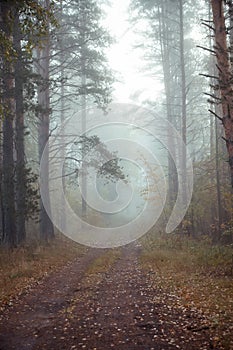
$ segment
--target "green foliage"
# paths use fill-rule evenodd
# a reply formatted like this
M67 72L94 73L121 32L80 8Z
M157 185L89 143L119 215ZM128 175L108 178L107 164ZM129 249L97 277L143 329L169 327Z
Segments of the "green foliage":
M74 143L73 147L68 153L66 161L66 173L73 175L73 176L69 177L69 182L76 182L77 177L79 173L80 166L83 158L85 161L86 170L88 173L88 168L95 168L98 172L98 176L106 179L112 181L125 180L125 175L123 172L123 167L119 166L120 160L116 154L111 153L107 148L101 141L97 135L87 136L82 134ZM102 164L102 166L99 165Z
M53 13L54 9L54 4L52 1L49 8L44 7L34 0L29 0L23 1L17 0L19 1L8 1L9 7L8 16L6 20L7 28L9 34L8 37L1 27L0 32L1 53L3 54L6 61L10 62L17 57L17 55L12 43L11 37L13 33L13 24L15 15L18 14L20 19L20 29L23 41L22 42L22 50L26 52L31 56L32 55L32 51L41 41L47 34L48 28L48 19L52 27L55 27L57 24Z
M22 78L24 81L27 93L32 95L35 91L33 86L29 82L28 78L32 74L31 70L32 56L32 52L34 48L41 45L48 34L48 20L52 29L57 25L53 12L54 10L54 4L52 1L49 8L44 7L36 1L33 0L19 1L8 1L8 7L7 18L2 18L2 22L0 22L0 52L4 62L5 70L10 68L12 63L14 63L19 59L23 62L24 70L22 73ZM21 37L21 45L20 54L16 49L13 42L14 28L14 20L15 16L19 16L19 30ZM3 118L6 113L6 109L3 103L0 106L0 114ZM4 75L4 69L1 72L1 77ZM4 94L3 90L0 94Z
M38 175L34 173L33 172L31 168L27 168L25 169L26 185L26 208L25 219L27 220L32 219L36 221L38 221L39 217L39 202L40 198L38 184Z
M9 63L13 61L17 56L16 52L13 47L12 42L1 29L0 31L0 51L2 56L4 60L4 61L9 62Z
M94 103L102 109L106 109L111 100L112 84L114 80L112 72L108 65L106 57L105 50L111 44L112 40L109 34L101 25L102 15L102 11L96 0L90 0L86 1L78 0L73 0L63 4L62 12L60 7L57 12L58 21L60 25L54 43L54 60L51 62L54 67L55 76L59 86L63 85L64 93L63 99L66 98L75 103L80 105L82 96L86 97L88 103ZM62 71L62 80L61 77L61 69Z

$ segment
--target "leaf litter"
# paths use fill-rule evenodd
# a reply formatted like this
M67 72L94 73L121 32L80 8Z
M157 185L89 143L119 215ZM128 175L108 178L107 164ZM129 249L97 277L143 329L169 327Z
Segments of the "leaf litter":
M170 293L155 283L156 271L147 272L142 268L140 260L140 249L135 243L117 250L107 250L91 249L84 256L45 278L42 282L27 293L19 298L15 304L2 310L0 325L0 350L18 349L23 350L58 350L84 349L93 350L108 350L112 348L123 350L138 349L162 350L171 349L218 349L210 332L208 320L201 312L191 305L184 307L175 293Z

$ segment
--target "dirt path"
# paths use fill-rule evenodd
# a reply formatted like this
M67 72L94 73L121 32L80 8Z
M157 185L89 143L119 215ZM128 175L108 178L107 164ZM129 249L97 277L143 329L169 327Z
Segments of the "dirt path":
M46 278L28 293L20 298L13 306L6 309L2 314L0 320L0 350L9 350L13 349L22 350L71 350L75 349L100 350L108 350L112 348L123 350L138 349L196 349L214 349L202 316L192 310L173 308L165 301L173 297L150 285L150 278L143 273L138 258L141 250L134 244L121 249L121 253L110 267L104 271L88 272L88 268L95 265L96 259L100 259L107 251L92 249L83 257L66 266L59 272L53 274Z

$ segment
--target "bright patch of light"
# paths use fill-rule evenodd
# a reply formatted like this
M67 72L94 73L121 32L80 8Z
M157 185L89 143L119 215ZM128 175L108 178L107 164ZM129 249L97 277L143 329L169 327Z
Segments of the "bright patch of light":
M112 45L108 52L108 57L111 68L116 71L118 81L114 85L115 90L114 95L115 100L121 102L132 102L140 103L146 100L152 100L154 101L160 96L163 89L163 85L158 79L148 76L148 73L143 73L145 62L143 62L143 51L137 48L137 50L133 47L139 36L134 33L132 24L128 22L128 15L127 11L130 1L128 0L111 0L111 6L107 11L107 16L104 24L115 38L116 39L116 43Z
M193 40L198 43L200 43L204 41L206 37L209 33L206 33L206 28L205 28L202 26L198 25L194 25L191 31L190 35Z

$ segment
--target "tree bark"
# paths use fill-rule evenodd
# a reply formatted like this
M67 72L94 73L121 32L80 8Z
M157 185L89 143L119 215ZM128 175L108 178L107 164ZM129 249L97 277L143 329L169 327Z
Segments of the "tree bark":
M42 43L42 48L37 50L38 68L38 72L42 79L42 86L39 87L38 92L38 105L39 109L38 132L38 143L39 163L41 160L43 155L44 162L43 173L43 179L42 177L44 191L47 195L47 197L43 199L47 201L47 208L51 207L50 206L49 179L49 148L45 146L49 139L50 113L50 104L49 81L49 71L50 53L49 30L49 20L47 17L47 34ZM54 228L51 220L48 214L45 209L43 202L40 199L40 238L45 241L48 241L49 239L54 237ZM44 5L48 10L49 7L49 0L45 0Z
M171 72L170 41L169 34L169 29L166 22L167 14L167 8L168 4L166 2L162 2L158 7L159 21L159 36L161 52L164 80L165 92L166 102L167 118L168 122L174 125L174 119L172 113L172 83L174 79ZM175 163L168 151L168 190L169 200L171 204L175 201L176 196L178 188L177 177L177 173ZM174 135L172 134L167 134L169 149L175 150Z
M60 51L61 81L61 97L60 95L61 102L60 119L62 128L61 139L61 145L60 149L61 157L62 160L65 160L66 150L66 143L65 139L66 139L65 135L66 131L65 124L65 76L64 63L65 65L64 42L63 35L61 35L60 38ZM62 192L61 195L61 208L60 223L62 232L66 231L66 209L64 195L62 194L66 194L66 186L65 171L64 169L62 185L63 183L63 193ZM60 23L62 29L64 25L63 20L63 0L60 0Z
M86 42L86 17L85 0L81 4L82 19L81 24L81 85L82 89L81 104L82 111L81 116L81 130L83 136L86 132L86 91L85 93L86 87ZM85 146L83 142L82 147L82 162L81 185L81 196L82 194L81 202L81 214L84 220L87 216L87 204L86 200L87 196L87 183L86 179L87 175L87 171L85 163Z
M17 246L16 223L14 193L14 159L13 155L14 145L14 123L15 111L14 88L13 66L11 61L4 52L3 54L2 66L3 78L2 76L3 93L3 104L4 108L3 111L4 115L3 124L3 154L2 175L3 179L2 186L3 208L3 218L4 226L3 228L4 242L11 247ZM9 42L12 42L12 34L9 23L10 13L12 10L12 4L7 2L2 2L0 6L1 14L1 21L0 26Z
M181 163L182 175L183 197L183 203L185 204L187 200L187 172L186 168L187 158L187 153L186 148L187 138L186 134L187 132L186 99L186 74L185 69L184 46L184 34L183 11L183 0L179 0L179 8L180 36L180 57L181 79L181 91L182 97L181 95L182 105L182 142L183 140L182 155Z
M227 37L225 20L224 11L224 0L211 0L211 4L212 8L214 25L215 31L214 30L215 40L215 48L217 61L217 65L219 78L219 88L221 99L221 104L223 115L223 123L225 134L226 145L228 153L229 159L230 172L231 180L231 185L233 189L233 105L232 103L233 89L231 81L232 76L231 73L231 69L229 53L227 45Z
M24 137L24 117L23 94L23 84L24 76L23 78L24 66L22 57L21 46L21 36L19 24L19 16L16 12L14 18L14 47L16 51L17 55L15 66L15 92L16 114L15 128L16 130L15 140L16 156L16 167L15 171L16 179L16 215L17 234L18 244L24 241L26 237L25 221L26 211L26 183L25 160Z

